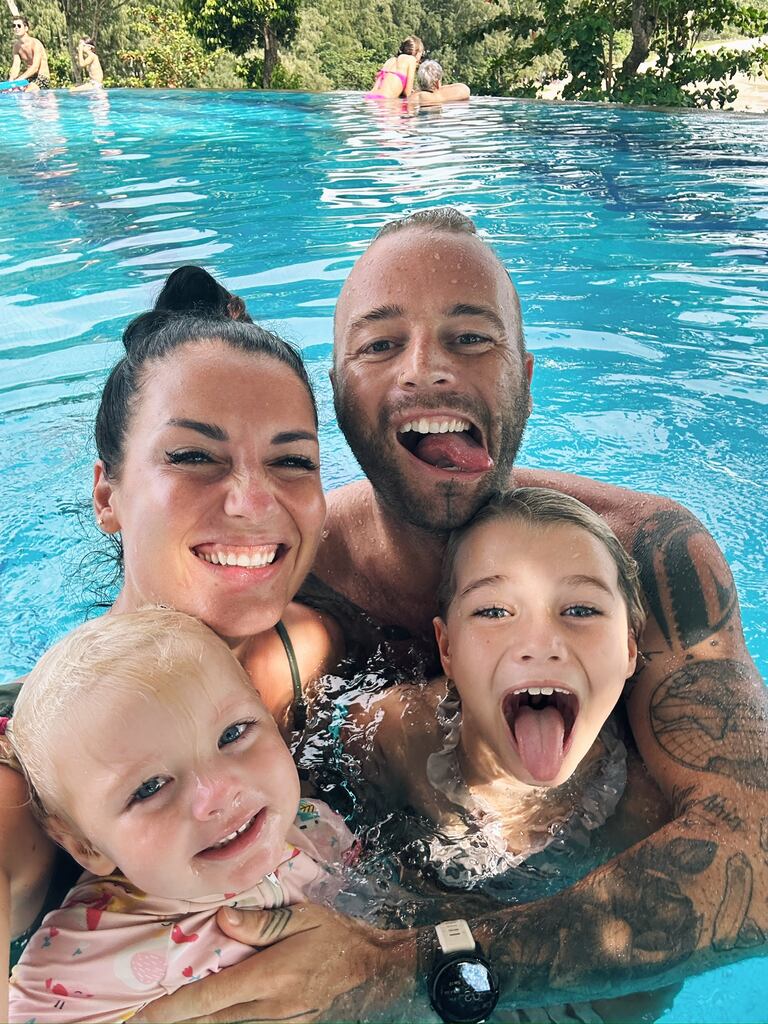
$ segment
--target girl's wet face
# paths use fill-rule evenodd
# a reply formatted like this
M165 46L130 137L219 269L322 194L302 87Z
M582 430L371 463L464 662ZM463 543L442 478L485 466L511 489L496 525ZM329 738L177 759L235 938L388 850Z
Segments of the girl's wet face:
M475 528L457 551L455 569L456 590L445 621L435 620L443 666L455 682L462 701L462 746L469 763L479 771L475 783L512 776L527 785L557 786L566 781L590 749L621 694L625 680L634 670L637 646L628 624L627 608L619 588L617 567L603 543L579 526L558 523L542 527L513 520L496 520Z
M101 464L96 465L94 500L103 530L123 533L125 582L115 610L127 611L148 603L169 605L201 619L222 636L235 639L265 631L278 621L312 564L326 514L319 474L319 452L312 403L303 384L288 366L268 356L251 354L214 341L188 344L161 360L150 363L127 429L124 462L116 479L108 479Z

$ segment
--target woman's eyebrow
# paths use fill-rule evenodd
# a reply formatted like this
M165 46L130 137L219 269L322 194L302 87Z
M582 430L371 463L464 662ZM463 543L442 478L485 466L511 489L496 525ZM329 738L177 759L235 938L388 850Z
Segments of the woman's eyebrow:
M207 437L212 440L221 441L229 441L229 436L226 431L216 425L194 420L179 418L173 418L168 421L167 425L193 430Z
M273 444L287 444L302 440L317 442L317 436L314 432L302 430L294 430L292 431L283 431L273 436L272 441Z

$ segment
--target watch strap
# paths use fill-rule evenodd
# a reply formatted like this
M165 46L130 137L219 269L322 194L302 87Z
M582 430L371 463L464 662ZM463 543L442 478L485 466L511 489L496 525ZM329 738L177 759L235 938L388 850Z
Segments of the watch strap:
M441 951L445 955L468 952L474 952L476 948L476 943L468 924L463 918L440 923L434 927Z

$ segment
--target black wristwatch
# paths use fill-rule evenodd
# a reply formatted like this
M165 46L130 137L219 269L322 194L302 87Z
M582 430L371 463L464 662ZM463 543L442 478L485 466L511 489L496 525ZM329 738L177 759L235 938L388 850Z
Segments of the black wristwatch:
M454 920L437 925L435 929L440 950L437 955L428 978L428 991L431 1004L442 1020L451 1024L483 1024L494 1010L499 998L498 981L490 964L475 941L467 922L463 920Z

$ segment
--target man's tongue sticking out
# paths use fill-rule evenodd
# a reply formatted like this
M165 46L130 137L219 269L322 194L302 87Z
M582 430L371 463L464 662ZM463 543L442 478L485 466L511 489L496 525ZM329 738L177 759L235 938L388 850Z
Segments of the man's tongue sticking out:
M447 433L427 434L418 442L413 452L421 460L437 468L446 469L455 469L461 472L476 473L488 471L493 466L493 462L485 448L472 437L468 431Z
M514 721L513 732L520 757L526 769L533 779L540 783L549 782L557 776L561 768L565 755L564 749L565 725L561 712L555 706L548 706L537 710L525 705L517 711Z

